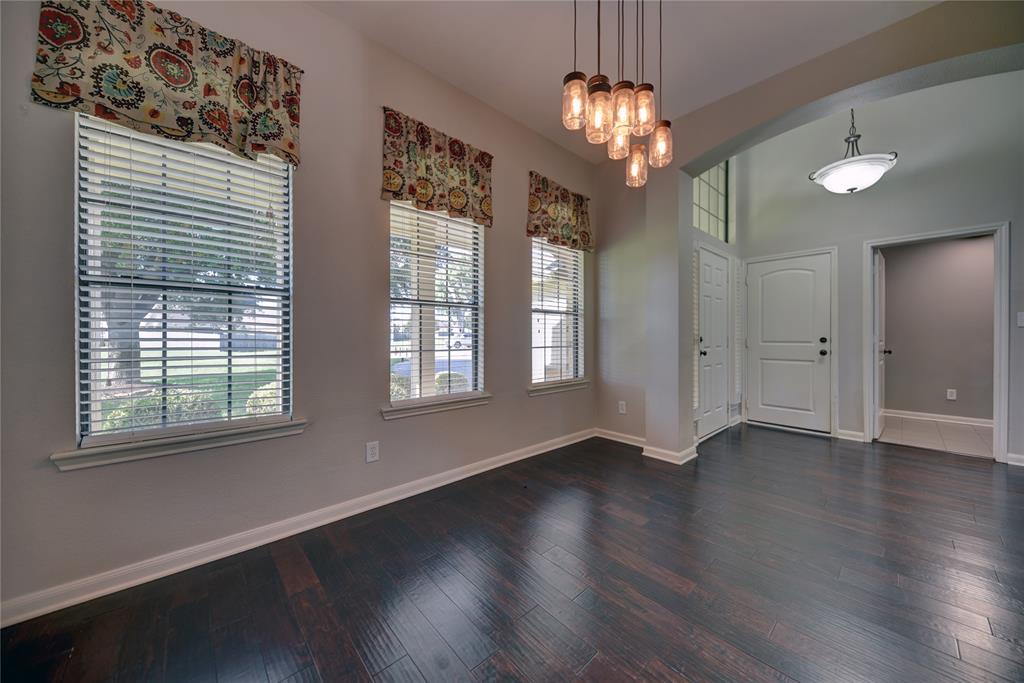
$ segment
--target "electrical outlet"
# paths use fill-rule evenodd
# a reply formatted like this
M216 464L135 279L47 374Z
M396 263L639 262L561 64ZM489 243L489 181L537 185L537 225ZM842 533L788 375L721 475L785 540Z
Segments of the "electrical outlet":
M379 441L366 442L365 459L367 463L377 462L380 458Z
M946 399L954 401L957 400L957 389L946 389Z
M618 404L618 413L624 415L627 413L626 402L624 401L619 401Z

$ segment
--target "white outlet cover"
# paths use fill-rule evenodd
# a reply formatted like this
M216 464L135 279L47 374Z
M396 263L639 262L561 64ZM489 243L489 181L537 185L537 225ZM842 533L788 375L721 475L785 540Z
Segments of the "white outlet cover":
M380 458L379 445L379 441L366 442L365 459L367 463L377 462Z
M618 404L618 413L621 414L626 414L627 412L626 406L626 402L624 401L619 401Z
M957 389L946 389L946 400L957 400Z

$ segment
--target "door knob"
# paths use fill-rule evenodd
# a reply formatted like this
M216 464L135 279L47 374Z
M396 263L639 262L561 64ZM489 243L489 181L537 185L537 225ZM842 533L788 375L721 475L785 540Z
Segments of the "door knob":
M824 349L822 349L819 351L819 355L824 356L828 355L828 351Z
M884 349L882 353L886 355L890 355L894 352L890 349Z
M820 343L827 343L827 338L823 336L819 338Z
M699 352L701 356L707 356L707 351L705 350L700 350L700 352Z

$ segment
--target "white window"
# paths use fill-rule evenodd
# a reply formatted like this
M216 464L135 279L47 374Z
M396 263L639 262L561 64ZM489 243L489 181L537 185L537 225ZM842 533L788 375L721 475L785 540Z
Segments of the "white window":
M76 210L79 441L111 442L209 429L208 423L291 415L291 166L269 155L250 162L210 145L186 144L136 132L80 113L77 119Z
M693 179L693 226L725 242L729 241L728 227L729 219L728 213L729 207L728 189L729 185L729 161L724 161Z
M483 229L470 221L417 209L405 203L392 202L390 212L390 397L392 403L413 399L445 398L451 395L483 391Z
M584 379L584 316L583 287L583 252L549 243L544 238L534 237L532 243L532 384Z

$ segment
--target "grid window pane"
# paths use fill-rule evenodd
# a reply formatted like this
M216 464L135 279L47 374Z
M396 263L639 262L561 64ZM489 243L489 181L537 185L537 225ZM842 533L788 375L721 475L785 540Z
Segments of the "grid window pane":
M390 264L390 347L391 351L390 396L392 402L479 391L483 388L482 308L483 294L483 235L481 227L470 222L416 209L406 203L391 202Z
M106 121L77 114L76 215L79 439L104 436L117 441L160 434L156 430L291 412L291 166L269 155L251 162L209 145L185 144L135 132Z
M693 226L724 241L728 241L728 160L712 168L693 179Z
M584 378L584 357L583 252L562 246L554 245L536 236L532 241L531 372L531 382L535 384L546 382L579 379Z

